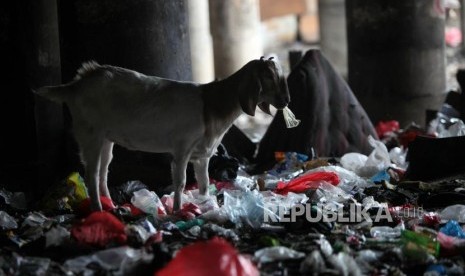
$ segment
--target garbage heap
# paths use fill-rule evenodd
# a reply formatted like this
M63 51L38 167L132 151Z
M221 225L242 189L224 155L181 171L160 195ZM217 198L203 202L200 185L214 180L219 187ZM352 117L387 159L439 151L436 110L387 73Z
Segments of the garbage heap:
M361 127L363 135L341 131L344 137L359 137L355 143L343 145L346 152L338 157L318 157L321 148L330 153L342 149L339 142L324 143L318 138L319 146L312 149L303 144L301 151L278 150L262 155L262 163L248 163L230 156L225 148L220 149L210 165L209 195L201 196L195 182L188 184L182 197L182 209L173 213L173 194L156 194L145 184L137 180L124 183L111 189L112 199L101 197L103 212L91 212L85 181L78 173L71 173L58 188L52 189L35 210L31 210L23 193L0 189L0 225L1 229L0 274L11 275L326 275L463 275L465 250L465 178L462 159L451 157L461 150L457 145L464 145L465 129L462 121L439 112L426 130L413 124L402 129L396 121L381 122L372 129ZM302 124L306 125L305 110L291 107ZM291 136L276 140L284 147L298 143ZM445 159L437 154L446 149ZM317 127L307 120L307 127ZM352 148L365 149L356 151L347 150ZM352 114L364 114L355 110Z

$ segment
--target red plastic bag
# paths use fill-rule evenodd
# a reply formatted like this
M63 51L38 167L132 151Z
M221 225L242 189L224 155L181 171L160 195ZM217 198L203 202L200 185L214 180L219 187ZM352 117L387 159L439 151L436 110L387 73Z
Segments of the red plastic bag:
M77 215L84 216L84 217L89 215L92 211L90 205L90 198L85 198L87 199L82 200L79 206L76 211ZM110 211L116 208L110 197L100 196L100 203L101 201L103 211Z
M105 211L94 212L71 229L71 235L80 243L93 246L104 247L113 242L120 244L125 244L127 239L125 231L125 225L113 215Z
M392 120L390 121L379 121L377 125L376 126L376 130L377 134L380 139L384 138L384 137L387 133L392 132L399 131L400 128L399 123L398 121Z
M304 193L306 191L310 189L317 189L319 186L319 181L325 181L335 186L339 184L340 180L337 174L332 172L315 172L298 177L288 182L287 184L283 182L278 182L277 186L274 192L278 194L287 195L288 192L300 193Z
M235 248L222 238L215 237L208 241L200 241L182 248L177 254L175 258L168 263L166 267L154 274L157 276L170 276L174 275L193 276L203 276L207 275L224 276L258 276L259 272L255 266L250 260L239 254Z

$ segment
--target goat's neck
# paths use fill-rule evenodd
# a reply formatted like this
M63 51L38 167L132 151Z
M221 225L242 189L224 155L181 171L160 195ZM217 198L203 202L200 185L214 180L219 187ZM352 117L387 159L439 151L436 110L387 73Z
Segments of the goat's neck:
M249 73L246 66L229 77L225 79L207 84L203 85L205 109L207 120L218 120L229 127L242 113L242 110L239 101L240 88L242 83L249 80Z

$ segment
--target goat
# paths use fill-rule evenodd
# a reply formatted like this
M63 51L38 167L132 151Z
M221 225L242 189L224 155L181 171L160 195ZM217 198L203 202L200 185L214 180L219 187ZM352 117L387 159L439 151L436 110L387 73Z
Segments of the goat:
M175 192L173 211L178 211L181 206L181 195L185 186L187 165L189 161L193 162L195 175L199 185L200 195L208 195L208 165L210 157L214 154L224 135L242 112L254 116L257 104L265 113L270 113L269 108L270 104L279 109L285 108L290 101L289 93L286 81L278 64L271 59L262 59L252 60L226 79L204 84L177 81L153 76L149 76L124 68L107 65L100 65L95 62L84 63L73 81L63 85L42 87L36 93L55 102L67 104L72 117L74 134L80 148L82 162L85 166L85 177L93 210L102 210L100 195L110 197L107 185L108 167L112 159L112 147L116 143L131 150L171 153L172 157L172 179Z

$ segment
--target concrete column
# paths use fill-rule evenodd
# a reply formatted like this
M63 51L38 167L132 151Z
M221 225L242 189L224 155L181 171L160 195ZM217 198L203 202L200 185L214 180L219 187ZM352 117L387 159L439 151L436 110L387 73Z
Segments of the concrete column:
M425 122L425 114L427 109L438 110L444 99L446 90L445 51L444 35L445 27L445 13L438 0L404 0L400 1L368 0L346 0L348 39L349 73L349 84L374 123L380 120L396 119L400 121L401 126L405 126L413 121L423 126Z
M320 35L320 40L321 50L335 68L338 73L340 73L343 77L347 77L347 42L346 27L345 4L345 0L319 0L318 4Z
M45 193L53 183L59 182L65 175L63 164L64 160L64 128L63 107L36 95L34 101L37 147L38 168L39 183L34 183L30 188L35 191L34 195L39 197ZM33 12L31 15L34 23L33 36L33 59L29 59L29 66L31 70L31 82L35 88L47 85L57 85L61 83L61 71L59 41L58 20L57 5L55 0L38 0L30 2Z
M104 63L121 66L147 74L181 80L192 80L188 26L188 8L185 0L111 0L100 1L88 0L59 0L61 17L60 22L62 41L62 57L65 81L74 76L76 70L83 61L93 59L100 63Z
M198 0L192 1L188 1L189 26L190 46L192 69L192 75L193 81L203 83L209 82L214 80L214 66L212 37L210 33L210 22L208 0Z
M259 0L210 0L210 14L211 30L213 38L215 65L215 73L216 77L221 78L227 77L236 71L246 63L251 60L260 58L263 53L262 41L260 33L260 25L259 4Z

